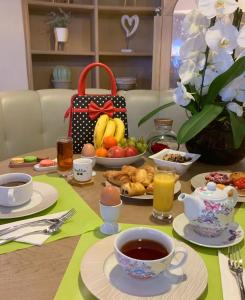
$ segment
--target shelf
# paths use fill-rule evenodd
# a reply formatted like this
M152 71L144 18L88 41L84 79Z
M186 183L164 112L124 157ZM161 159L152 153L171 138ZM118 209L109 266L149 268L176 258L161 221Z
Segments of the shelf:
M94 11L95 7L92 5L71 4L61 3L56 3L46 2L40 1L28 0L28 5L30 10L35 11L39 12L37 13L44 12L48 12L52 9L58 8L62 8L62 9L71 11L72 12L90 12Z
M115 51L111 52L112 51L101 51L100 53L99 51L99 56L124 56L141 57L147 56L151 57L152 55L152 53L146 52L134 52L128 53L117 51L119 52Z
M116 6L100 6L102 5L98 6L98 11L104 13L115 13L119 14L130 13L134 13L140 15L154 15L155 11L155 8L151 7L144 7L136 6L132 7Z
M92 51L84 52L85 51L79 52L63 51L45 50L32 50L31 53L33 55L59 55L76 56L94 56L95 54L96 53Z

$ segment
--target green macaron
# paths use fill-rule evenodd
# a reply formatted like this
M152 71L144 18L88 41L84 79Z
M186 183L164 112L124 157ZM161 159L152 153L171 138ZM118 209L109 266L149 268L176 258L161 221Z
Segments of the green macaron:
M25 156L24 159L24 161L29 163L32 162L36 162L37 161L37 157L35 156Z

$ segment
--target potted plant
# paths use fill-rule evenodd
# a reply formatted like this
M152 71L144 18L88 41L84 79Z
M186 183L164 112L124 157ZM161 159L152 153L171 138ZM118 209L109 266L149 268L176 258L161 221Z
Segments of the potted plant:
M71 88L71 72L70 68L60 65L58 65L54 67L52 74L52 81L54 88L61 89L67 89Z
M188 150L202 154L201 161L218 164L229 164L241 160L245 155L245 121L244 114L245 92L245 27L241 22L245 6L244 1L232 0L228 1L198 0L198 8L185 17L182 26L186 38L180 50L181 66L179 70L180 81L174 92L174 102L161 106L144 116L139 122L139 126L161 110L170 105L178 104L187 110L189 117L179 130L177 138L179 144L185 143Z
M49 14L50 20L47 22L54 28L55 42L55 50L58 50L59 46L59 43L63 43L67 42L68 38L68 28L67 28L70 23L71 19L71 13L69 12L67 13L60 8L59 7L58 12L50 12Z

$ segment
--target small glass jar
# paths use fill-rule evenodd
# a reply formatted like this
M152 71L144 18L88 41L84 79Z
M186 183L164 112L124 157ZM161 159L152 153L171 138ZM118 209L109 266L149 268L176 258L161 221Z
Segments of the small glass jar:
M178 150L179 146L177 142L177 138L175 132L172 130L173 120L169 119L156 118L158 119L154 119L155 129L155 130L150 133L147 140L148 147L148 151L153 154L158 152L164 149L167 149Z

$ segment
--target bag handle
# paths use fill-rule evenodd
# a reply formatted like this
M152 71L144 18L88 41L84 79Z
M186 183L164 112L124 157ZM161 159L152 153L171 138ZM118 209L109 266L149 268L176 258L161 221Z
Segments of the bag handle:
M86 78L88 74L89 71L93 68L97 66L99 67L103 67L106 70L110 77L111 81L111 92L112 96L116 96L117 94L116 80L112 71L108 66L104 64L99 62L94 62L96 63L92 63L85 67L81 74L79 78L78 87L78 95L80 96L84 96L85 94L85 90Z

